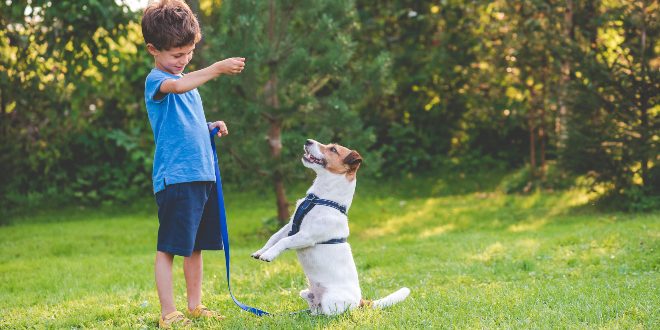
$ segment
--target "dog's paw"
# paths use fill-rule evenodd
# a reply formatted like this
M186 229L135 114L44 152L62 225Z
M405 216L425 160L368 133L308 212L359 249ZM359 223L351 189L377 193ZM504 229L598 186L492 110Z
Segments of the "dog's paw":
M277 257L277 254L272 251L267 251L259 256L258 259L263 261L270 262Z
M270 262L274 259L273 258L269 258L263 255L259 257L258 260L267 261L265 262Z
M268 250L264 248L262 248L252 253L251 256L252 257L256 259L259 259L262 254Z

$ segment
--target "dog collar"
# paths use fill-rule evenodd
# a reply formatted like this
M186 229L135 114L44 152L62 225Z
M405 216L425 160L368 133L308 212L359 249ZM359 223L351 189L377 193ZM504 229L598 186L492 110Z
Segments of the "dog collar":
M288 235L291 236L299 232L301 224L304 218L309 212L313 208L317 205L327 206L339 210L342 214L347 215L346 206L340 204L336 202L320 198L314 194L310 193L306 197L305 199L296 209L292 223L292 228ZM322 242L318 244L333 244L344 243L347 241L346 238L337 238Z

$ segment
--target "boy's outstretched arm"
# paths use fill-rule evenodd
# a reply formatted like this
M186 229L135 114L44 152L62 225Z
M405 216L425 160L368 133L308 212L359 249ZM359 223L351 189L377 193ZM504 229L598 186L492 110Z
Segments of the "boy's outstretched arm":
M230 74L232 75L241 73L245 66L245 58L234 57L219 61L205 68L189 73L178 79L168 79L161 84L159 91L164 94L172 93L179 94L187 92L200 86L210 80L217 77L222 74Z

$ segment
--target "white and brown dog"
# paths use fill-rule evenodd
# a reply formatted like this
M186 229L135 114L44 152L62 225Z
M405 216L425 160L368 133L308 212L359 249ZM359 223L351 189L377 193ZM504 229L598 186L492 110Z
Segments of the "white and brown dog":
M351 249L346 240L349 234L348 220L346 213L351 204L356 186L356 173L362 161L361 156L357 152L336 144L325 145L313 140L307 140L304 147L303 165L315 171L317 176L307 193L307 197L298 201L295 213L290 222L273 235L262 248L252 254L253 258L270 262L286 249L295 249L308 280L309 287L300 292L300 296L308 302L312 314L334 315L361 306L380 308L392 305L405 299L411 291L405 287L379 300L369 301L362 299L358 276Z

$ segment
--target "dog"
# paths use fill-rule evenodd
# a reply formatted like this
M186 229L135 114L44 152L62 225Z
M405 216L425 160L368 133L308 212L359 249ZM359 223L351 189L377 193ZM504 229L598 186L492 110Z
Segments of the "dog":
M304 154L301 160L304 166L316 171L316 177L305 198L298 200L295 213L289 222L270 238L262 248L252 254L253 258L269 262L273 260L285 250L296 250L298 258L307 277L309 287L300 292L300 296L307 301L312 315L336 315L358 307L383 308L402 301L410 294L410 290L404 287L382 299L371 301L362 298L357 271L350 246L345 240L349 235L348 219L346 214L351 205L356 186L356 174L362 162L362 158L359 153L337 144L325 145L310 139L304 145Z

